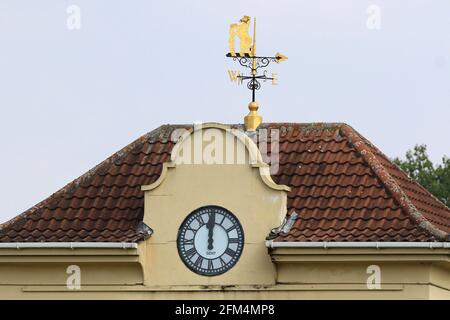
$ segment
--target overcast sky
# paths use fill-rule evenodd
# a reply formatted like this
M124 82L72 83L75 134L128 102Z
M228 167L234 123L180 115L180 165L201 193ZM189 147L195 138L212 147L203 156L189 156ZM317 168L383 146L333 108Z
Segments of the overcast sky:
M264 85L257 98L265 122L347 122L390 156L400 156L417 143L426 143L433 161L439 162L444 154L450 155L450 0L409 0L367 1L363 0L221 1L122 1L0 0L0 200L0 222L4 222L40 201L141 135L165 123L192 123L196 121L216 121L226 123L242 123L250 97L250 91L229 81L226 69L237 69L237 65L225 57L228 47L228 27L244 14L257 17L258 54L271 55L278 51L288 56L289 60L268 69L279 74L279 86ZM76 5L81 11L81 29L70 30L67 25L69 5ZM380 29L368 29L367 20L374 17L370 4L381 10ZM379 25L370 20L371 28Z

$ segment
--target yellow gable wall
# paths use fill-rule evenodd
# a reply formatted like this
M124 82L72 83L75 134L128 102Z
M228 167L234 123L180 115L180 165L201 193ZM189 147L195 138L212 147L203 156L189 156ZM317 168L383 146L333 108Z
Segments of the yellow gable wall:
M154 234L146 242L144 270L145 274L145 285L266 285L275 283L275 271L265 246L265 239L271 229L280 226L286 214L286 192L288 188L284 186L277 186L271 179L266 166L262 163L260 155L253 142L245 136L237 136L232 132L221 126L208 126L185 136L174 149L172 163L166 166L160 180L151 186L145 187L145 207L144 222L154 230ZM212 277L202 276L190 271L183 263L178 254L176 242L179 228L184 219L194 210L207 205L216 205L226 208L238 218L244 230L245 245L242 254L237 264L230 270L224 274ZM235 156L231 160L226 158L230 143Z

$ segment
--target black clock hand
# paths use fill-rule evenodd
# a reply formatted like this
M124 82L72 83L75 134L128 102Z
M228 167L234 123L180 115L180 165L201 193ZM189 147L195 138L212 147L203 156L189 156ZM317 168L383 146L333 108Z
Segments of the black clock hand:
M208 250L212 250L213 248L213 231L215 223L215 214L214 212L209 215L209 219L207 224L208 232Z

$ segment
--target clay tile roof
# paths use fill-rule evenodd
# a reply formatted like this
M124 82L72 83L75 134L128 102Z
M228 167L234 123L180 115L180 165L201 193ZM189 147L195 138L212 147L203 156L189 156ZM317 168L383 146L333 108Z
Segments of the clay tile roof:
M294 212L298 215L290 229L269 236L276 241L448 241L450 231L450 210L427 191L410 178L375 147L352 128L344 124L310 124L268 123L260 126L260 130L279 129L279 171L272 176L275 183L288 185L291 189L288 195L288 216ZM2 225L0 229L0 242L84 242L130 242L143 240L142 224L144 201L141 186L153 183L159 176L164 162L168 161L174 144L170 139L171 132L177 128L192 128L188 126L164 125L138 139L40 203Z

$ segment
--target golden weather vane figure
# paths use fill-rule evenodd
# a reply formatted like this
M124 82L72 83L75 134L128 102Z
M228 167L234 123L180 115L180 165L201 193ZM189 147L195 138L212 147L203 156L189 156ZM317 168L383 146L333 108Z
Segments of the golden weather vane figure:
M240 49L239 51L240 55L250 54L252 39L249 34L250 18L249 16L244 16L238 23L234 23L230 25L230 34L229 43L230 53L235 56L235 41L236 35L239 39Z
M253 40L249 33L250 21L250 16L243 16L238 23L234 23L230 25L229 50L231 51L225 56L232 58L242 66L251 69L251 75L243 75L240 71L232 70L227 70L231 81L236 81L240 85L244 81L248 80L246 87L252 91L252 100L249 105L250 112L245 118L245 126L248 131L255 131L262 121L262 117L257 112L259 106L255 100L256 90L260 89L261 85L260 80L264 81L271 80L273 85L278 84L277 74L273 72L271 77L267 77L267 69L260 74L258 74L259 69L267 67L272 61L278 63L287 59L287 57L277 52L273 57L256 56L256 18L254 18L253 31ZM239 39L239 53L236 53L235 46L235 40L237 36Z

